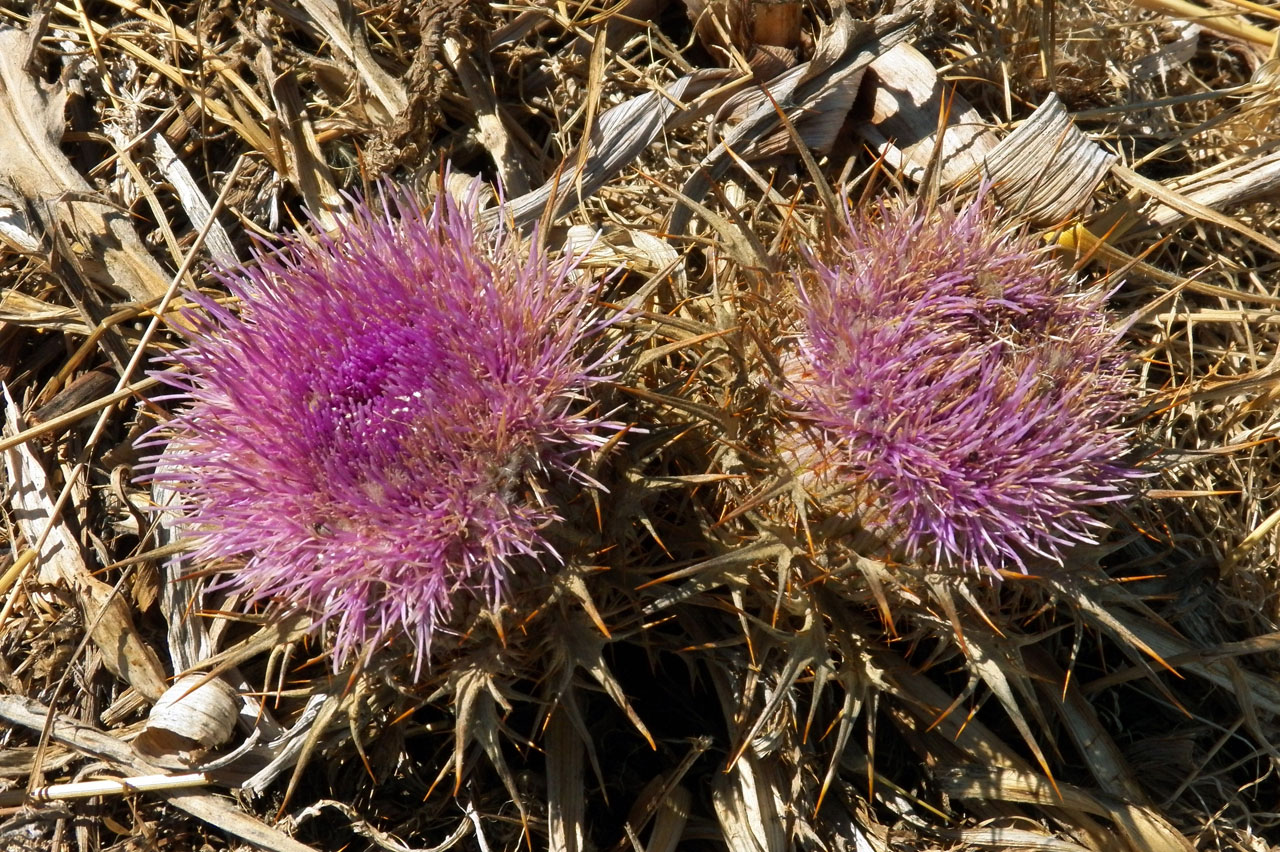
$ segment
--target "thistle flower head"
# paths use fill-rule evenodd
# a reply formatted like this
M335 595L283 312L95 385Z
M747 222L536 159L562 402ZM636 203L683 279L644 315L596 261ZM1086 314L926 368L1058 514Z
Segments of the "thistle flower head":
M996 570L1013 566L1024 569L1030 555L1060 561L1068 546L1095 541L1100 526L1087 509L1124 497L1124 482L1137 474L1120 461L1129 441L1119 420L1129 409L1132 394L1116 332L1108 328L1104 290L1083 288L1029 237L1000 230L984 198L957 213L940 210L924 214L909 206L882 206L871 215L851 220L831 258L801 275L802 332L789 393L810 428L795 450L812 481L852 494L867 526L881 530L911 556L939 565Z
M553 261L509 232L484 230L475 220L475 206L442 198L427 210L404 192L388 191L380 214L361 202L333 235L293 241L220 278L242 305L239 316L207 297L194 296L205 316L189 315L196 329L163 376L188 404L162 431L169 441L151 476L180 497L180 521L198 537L197 558L246 557L247 561L224 576L222 584L308 611L333 627L335 664L402 633L410 637L419 667L460 601L471 596L494 606L502 600L515 561L554 553L543 533L557 513L534 494L533 478L556 473L593 484L573 468L576 453L602 444L614 426L588 414L583 392L599 380L603 355L588 356L592 340L607 322L594 315L594 288L577 279L574 258Z

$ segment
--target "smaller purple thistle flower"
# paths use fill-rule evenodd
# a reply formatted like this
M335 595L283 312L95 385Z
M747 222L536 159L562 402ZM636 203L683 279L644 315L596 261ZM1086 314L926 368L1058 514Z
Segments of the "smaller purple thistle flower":
M883 532L908 554L942 566L1027 570L1025 559L1034 555L1060 563L1068 547L1094 542L1105 527L1088 508L1124 498L1127 482L1140 475L1121 461L1129 446L1129 432L1119 421L1132 407L1133 392L1118 334L1108 326L1105 290L1080 288L1030 236L1000 232L984 196L957 214L943 210L926 216L912 207L879 207L878 216L851 219L829 266L814 259L800 286L803 329L788 393L810 428L791 449L815 487L850 491L865 525Z
M359 202L334 235L295 240L239 270L217 274L244 308L239 316L204 295L191 297L205 315L188 314L195 331L173 360L180 369L159 374L189 404L160 432L169 438L151 477L179 495L180 523L197 534L197 560L248 556L219 584L308 611L333 626L335 666L404 633L413 645L416 671L429 655L434 635L449 628L456 604L470 596L495 607L503 600L517 559L555 554L543 531L559 516L530 491L529 478L558 472L590 487L596 484L573 467L575 455L603 444L617 425L589 415L584 392L606 378L599 370L612 351L586 354L607 322L593 310L596 285L581 279L574 257L555 262L508 231L486 231L477 223L474 201L461 206L445 196L425 210L406 191L388 191L383 214Z

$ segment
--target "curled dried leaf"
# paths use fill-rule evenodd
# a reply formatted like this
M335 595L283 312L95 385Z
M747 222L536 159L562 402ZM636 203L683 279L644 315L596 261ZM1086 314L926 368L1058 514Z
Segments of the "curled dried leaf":
M179 678L155 703L143 731L134 742L134 749L144 757L189 757L220 746L229 739L236 725L241 702L235 690L223 680L200 673L190 673Z

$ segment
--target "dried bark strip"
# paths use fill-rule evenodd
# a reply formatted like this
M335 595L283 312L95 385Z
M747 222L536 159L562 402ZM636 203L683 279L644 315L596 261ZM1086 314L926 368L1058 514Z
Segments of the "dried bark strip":
M12 28L0 28L0 149L6 152L0 163L0 182L8 183L31 205L33 214L48 237L56 229L66 229L77 252L78 265L96 284L126 293L134 300L145 301L161 296L166 290L166 276L152 257L125 214L94 190L58 147L65 125L63 114L66 92L40 83L24 68L33 48L28 34Z

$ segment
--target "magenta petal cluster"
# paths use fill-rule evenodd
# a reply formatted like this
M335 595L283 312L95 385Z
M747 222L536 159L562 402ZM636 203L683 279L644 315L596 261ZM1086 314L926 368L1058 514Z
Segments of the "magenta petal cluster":
M1000 229L982 198L959 212L886 205L850 222L831 255L801 276L803 328L789 394L809 427L795 452L814 483L852 495L852 509L913 558L942 567L1027 570L1027 559L1041 557L1057 562L1073 544L1094 542L1101 527L1089 507L1122 498L1137 473L1121 460L1129 448L1129 432L1120 421L1132 411L1132 381L1126 376L1119 338L1105 310L1106 292L1082 287L1030 237Z
M162 431L168 445L155 462L153 478L180 496L181 522L197 536L197 558L244 557L221 581L226 586L310 612L333 629L336 664L402 634L411 639L418 667L429 658L433 636L450 628L450 615L466 597L497 605L520 558L555 555L544 534L557 515L530 484L558 474L592 486L573 466L578 453L604 443L617 426L590 415L584 392L604 378L600 331L609 323L595 311L595 289L571 258L554 261L510 232L482 228L473 205L443 199L426 208L403 191L388 190L378 206L357 203L334 234L291 242L219 277L242 306L238 314L202 295L188 346L175 354L176 368L160 374L188 404Z

